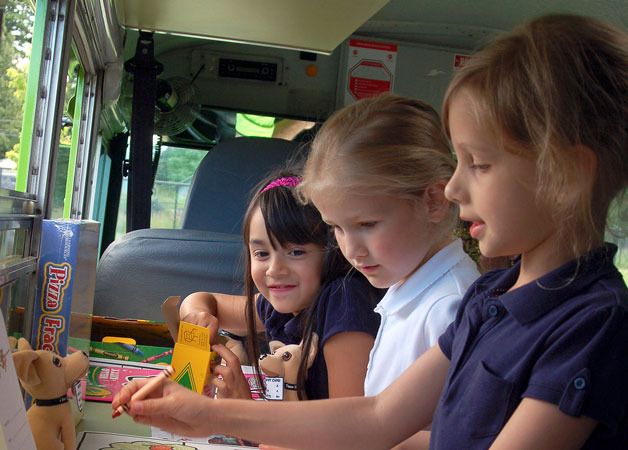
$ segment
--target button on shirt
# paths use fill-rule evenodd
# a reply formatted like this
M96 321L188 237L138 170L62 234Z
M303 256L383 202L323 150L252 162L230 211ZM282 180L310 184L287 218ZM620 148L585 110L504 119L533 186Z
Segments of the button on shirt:
M532 398L554 404L565 414L576 417L587 416L599 422L583 449L611 449L628 448L628 410L628 294L621 275L611 262L617 248L609 244L588 254L578 263L572 261L533 282L509 292L519 274L519 263L509 269L489 273L480 278L465 297L456 319L439 340L440 349L452 362L432 426L430 449L484 449L490 446L523 398Z
M461 239L456 239L438 252L402 283L397 283L390 288L375 309L381 316L381 322L375 342L370 354L368 369L365 381L365 395L370 396L376 395L387 387L424 352L437 343L438 338L453 320L461 300L468 287L478 278L479 274L476 265L464 251Z

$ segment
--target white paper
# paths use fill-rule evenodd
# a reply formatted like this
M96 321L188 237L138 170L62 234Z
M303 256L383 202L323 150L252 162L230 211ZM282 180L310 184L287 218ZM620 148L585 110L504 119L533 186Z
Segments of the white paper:
M28 421L19 383L13 362L3 315L0 310L0 403L2 407L0 411L0 450L36 450L34 441Z
M148 437L100 432L92 432L88 431L80 433L77 439L77 450L128 450L132 449L143 450L148 450L156 447L161 444L172 450L250 450L252 447L245 447L220 444L220 445L176 441L160 439L155 437Z

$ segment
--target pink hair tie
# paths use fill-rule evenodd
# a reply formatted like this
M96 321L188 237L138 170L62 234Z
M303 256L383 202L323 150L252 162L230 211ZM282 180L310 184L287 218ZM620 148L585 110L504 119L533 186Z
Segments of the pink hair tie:
M300 183L301 179L295 176L288 177L282 177L275 180L271 182L259 192L262 193L274 188L279 187L296 187Z

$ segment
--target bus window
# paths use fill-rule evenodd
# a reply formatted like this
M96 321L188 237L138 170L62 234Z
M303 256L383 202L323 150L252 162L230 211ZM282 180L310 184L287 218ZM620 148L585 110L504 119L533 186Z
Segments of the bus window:
M627 231L628 217L628 210L620 195L611 206L609 215L605 240L617 244L618 250L615 259L615 263L622 275L625 282L628 283L628 235Z
M236 122L235 126L236 136L241 136L274 137L291 140L298 136L302 132L309 130L316 124L316 122L300 120L275 118L275 117L238 113L236 116Z
M158 228L181 228L182 213L187 197L187 193L195 170L207 151L173 147L162 147L153 190L151 217L151 226Z
M240 113L234 114L236 122L223 119L228 113L221 111L206 111L197 115L197 122L191 123L182 133L164 138L168 144L162 143L162 137L155 136L153 144L153 160L156 167L151 198L151 228L180 229L182 225L183 212L186 205L188 191L196 169L217 138L248 137L275 137L290 140L311 129L316 123L314 122ZM126 231L126 223L128 176L122 180L122 187L116 225L116 238L122 236ZM203 120L216 122L217 130L211 131L201 128Z
M185 206L188 191L195 171L202 158L207 154L207 150L192 149L173 146L168 146L157 143L156 146L159 157L153 187L151 203L151 228L158 228L174 229L181 228L183 210ZM124 178L122 188L121 197L116 228L116 235L120 236L126 232L126 196L128 179Z
M20 143L26 86L31 49L32 30L34 21L34 13L28 1L8 0L5 3L0 40L0 187L15 190Z
M83 70L73 51L66 78L66 85L64 99L64 108L61 120L61 126L57 159L54 177L54 189L53 193L51 218L70 218L70 203L72 196L72 181L68 182L73 176L73 168L76 161L76 136L74 124L76 104L77 99L81 98L83 75Z
M19 337L30 331L32 317L24 312L31 312L35 286L40 220L33 200L35 196L15 192L22 135L27 83L34 23L34 13L31 2L16 0L2 1L0 20L0 201L0 306L9 335Z

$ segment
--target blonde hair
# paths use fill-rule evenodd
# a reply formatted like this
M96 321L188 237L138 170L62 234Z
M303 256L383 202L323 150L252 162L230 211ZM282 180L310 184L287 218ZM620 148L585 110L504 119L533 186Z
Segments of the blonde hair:
M590 18L572 15L551 15L535 19L498 38L489 46L474 55L455 75L446 93L443 108L444 127L449 132L448 117L452 99L462 91L467 91L480 117L503 142L513 142L537 161L537 197L551 206L563 240L570 245L575 257L602 243L609 206L616 196L623 198L628 178L628 160L626 153L628 117L628 33L612 25ZM584 156L586 148L594 152L597 161L595 173Z
M366 195L388 195L415 201L420 198L429 185L441 181L448 181L455 169L455 164L437 112L430 106L420 101L391 94L382 94L376 97L366 98L336 112L324 123L314 140L305 166L299 193L306 202L312 195L324 189L330 188L334 190ZM449 221L442 222L453 227L457 219L457 207L451 203Z

